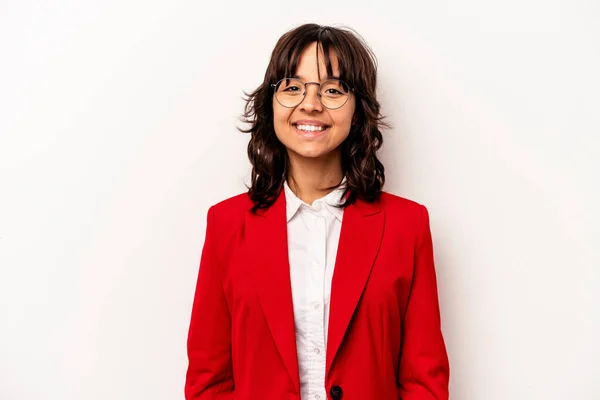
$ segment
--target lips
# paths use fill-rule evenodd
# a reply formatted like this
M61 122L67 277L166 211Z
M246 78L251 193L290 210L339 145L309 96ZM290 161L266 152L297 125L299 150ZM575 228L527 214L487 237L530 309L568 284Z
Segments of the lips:
M295 124L294 126L298 129L303 131L310 132L319 132L325 130L327 127L324 125L320 125L300 124Z
M317 137L323 135L328 131L329 127L324 125L319 126L301 125L293 124L295 131L302 136L308 138L312 138Z

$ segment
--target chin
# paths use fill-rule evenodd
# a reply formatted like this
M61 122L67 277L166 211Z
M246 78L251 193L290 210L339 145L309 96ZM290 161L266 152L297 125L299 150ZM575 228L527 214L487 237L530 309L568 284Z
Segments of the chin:
M291 149L292 153L296 156L306 158L317 158L321 157L326 154L327 153L325 153L321 151L310 149L311 150L301 149Z
M301 157L309 159L317 159L331 156L335 154L335 149L324 148L319 146L300 146L294 147L288 149L294 156Z

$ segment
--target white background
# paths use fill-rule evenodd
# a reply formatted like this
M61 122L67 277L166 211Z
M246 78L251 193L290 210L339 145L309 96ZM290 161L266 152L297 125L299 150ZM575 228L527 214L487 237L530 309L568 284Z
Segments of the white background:
M302 1L204 2L196 1L1 1L0 15L0 398L4 400L137 400L182 399L186 366L185 343L208 206L245 190L249 177L245 135L239 132L243 90L250 91L260 83L277 37L303 22L349 25L365 37L379 59L379 97L393 129L386 132L381 156L387 169L385 190L424 203L430 210L445 336L451 363L451 398L458 400L600 400L600 160L600 4L596 0Z

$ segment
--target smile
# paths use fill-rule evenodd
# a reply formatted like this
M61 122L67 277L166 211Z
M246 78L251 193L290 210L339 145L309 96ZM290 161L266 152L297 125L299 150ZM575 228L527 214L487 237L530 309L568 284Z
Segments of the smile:
M303 136L308 137L314 137L322 135L329 127L321 125L318 126L316 125L294 124L293 125L297 132Z
M306 125L295 125L295 127L299 130L301 130L307 132L318 132L323 131L328 127L324 126Z

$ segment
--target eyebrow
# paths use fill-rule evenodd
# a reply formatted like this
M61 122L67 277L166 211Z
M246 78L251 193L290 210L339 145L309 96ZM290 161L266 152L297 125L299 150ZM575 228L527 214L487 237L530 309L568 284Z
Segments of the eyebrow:
M305 81L307 80L303 77L299 75L294 75L290 78L299 79L303 81ZM328 76L323 80L334 79L341 79L339 78L341 77L333 75L335 76Z

